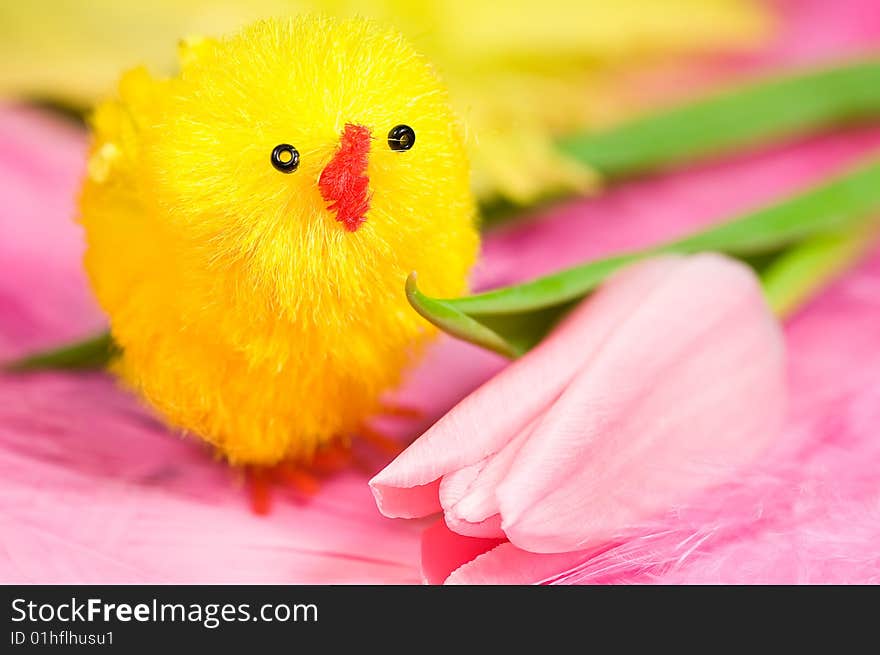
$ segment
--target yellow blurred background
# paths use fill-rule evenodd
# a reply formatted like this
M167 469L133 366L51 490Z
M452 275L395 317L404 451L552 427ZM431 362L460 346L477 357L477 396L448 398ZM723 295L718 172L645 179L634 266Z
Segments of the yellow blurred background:
M527 203L542 195L568 191L589 191L598 184L592 171L563 158L552 145L555 135L608 123L639 109L623 83L629 73L683 58L751 49L767 39L772 27L770 11L756 0L447 0L443 2L416 2L405 0L153 0L146 2L103 0L34 0L0 4L0 95L17 100L39 99L85 112L96 99L111 94L122 70L144 63L156 74L175 71L176 44L184 37L222 35L258 18L310 12L365 16L397 27L434 62L449 86L458 113L466 127L473 166L475 191L483 198L500 197L516 203Z

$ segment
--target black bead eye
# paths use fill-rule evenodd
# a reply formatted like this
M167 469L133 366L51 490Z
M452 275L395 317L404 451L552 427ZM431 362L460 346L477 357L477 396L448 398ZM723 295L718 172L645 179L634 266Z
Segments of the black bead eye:
M413 129L407 125L400 124L392 128L388 135L388 142L389 146L392 150L399 151L409 150L413 147L415 140L415 133Z
M291 173L295 171L299 164L299 153L292 145L286 144L279 144L273 150L271 156L271 162L276 169L284 173Z

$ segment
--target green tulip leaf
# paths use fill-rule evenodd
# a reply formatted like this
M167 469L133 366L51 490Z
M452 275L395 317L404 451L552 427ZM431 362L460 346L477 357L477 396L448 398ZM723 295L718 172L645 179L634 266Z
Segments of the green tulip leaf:
M791 314L825 286L844 272L865 253L872 241L873 231L855 230L849 233L820 235L805 241L788 249L760 271L763 287L770 306L776 314L783 317Z
M857 252L852 242L867 243L866 232L875 224L880 208L880 161L853 171L773 205L676 241L639 251L617 255L588 263L524 283L460 298L442 299L428 297L418 291L414 276L408 283L407 295L412 305L422 316L452 335L507 356L519 356L538 342L564 313L591 292L610 275L623 266L649 256L667 253L690 254L705 251L716 251L740 258L767 272L768 295L778 312L792 311L792 305L803 301L820 286L816 281L840 270Z
M119 353L119 349L108 332L91 337L86 340L66 345L59 348L38 353L11 363L2 368L11 372L24 372L50 369L73 370L94 369L106 367L113 358Z
M712 97L630 121L610 130L568 136L558 143L565 154L594 168L613 180L744 149L750 146L797 137L834 126L877 119L880 115L880 59L873 58L844 64L835 67L770 78L749 84Z

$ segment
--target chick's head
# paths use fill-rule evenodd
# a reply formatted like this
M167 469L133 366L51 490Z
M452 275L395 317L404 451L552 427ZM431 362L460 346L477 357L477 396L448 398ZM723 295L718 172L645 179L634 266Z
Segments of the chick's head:
M193 245L192 251L225 285L223 293L240 295L257 310L271 306L278 316L330 325L335 311L341 324L360 308L392 295L401 300L405 275L417 270L427 288L442 294L459 293L478 246L464 139L449 106L445 89L429 64L396 33L362 20L302 17L260 22L229 38L196 42L184 47L181 75L168 81L160 116L143 145L152 203L174 238Z

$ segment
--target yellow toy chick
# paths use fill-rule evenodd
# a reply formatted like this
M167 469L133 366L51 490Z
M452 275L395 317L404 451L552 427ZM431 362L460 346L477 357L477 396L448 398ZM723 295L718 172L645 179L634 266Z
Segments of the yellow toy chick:
M99 104L93 117L94 137L79 209L87 240L86 267L98 299L110 318L112 334L122 353L112 368L172 425L212 443L233 464L271 465L283 461L308 462L320 446L349 438L379 406L380 394L394 386L434 329L408 306L403 289L408 273L418 270L429 293L445 297L462 294L479 246L466 149L444 87L427 62L397 34L366 21L308 17L260 22L229 38L184 43L179 76L156 80L143 68L130 71L120 81L118 98Z

